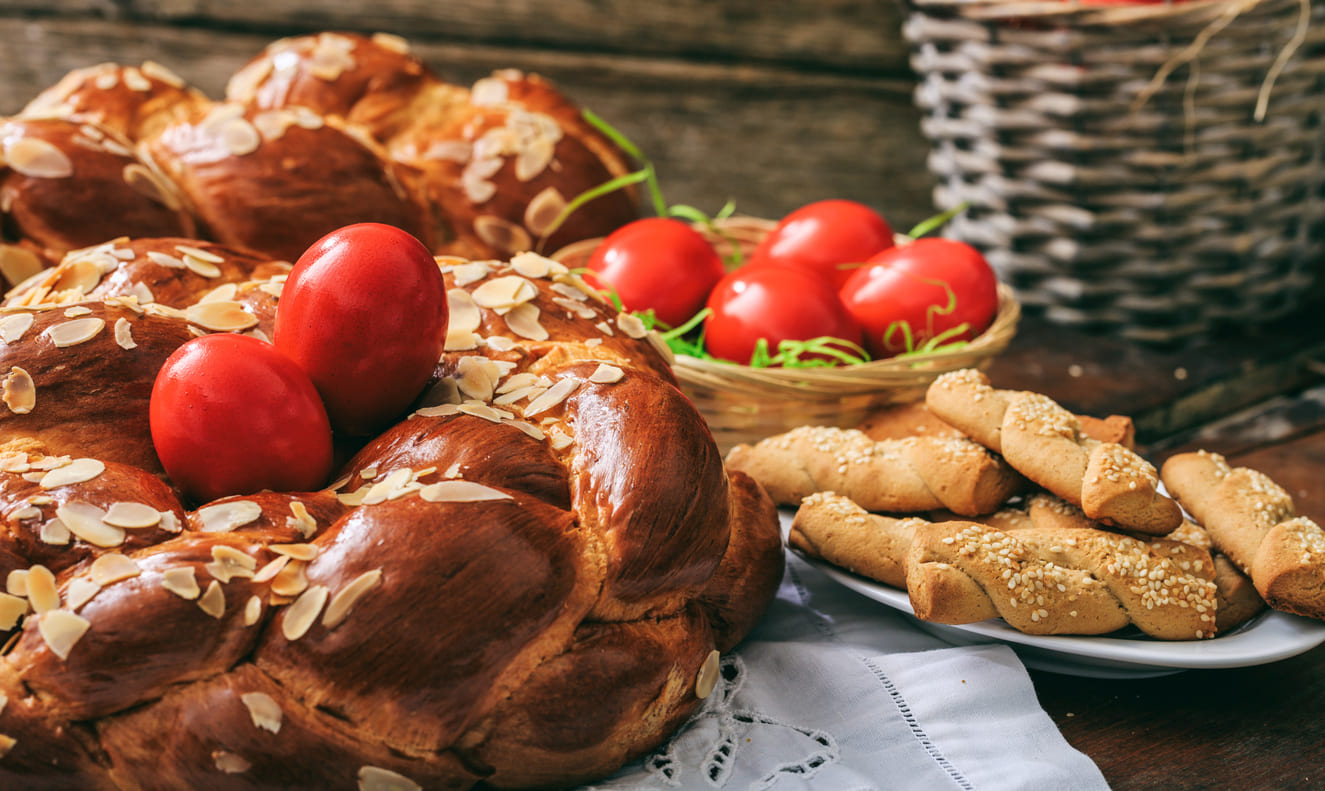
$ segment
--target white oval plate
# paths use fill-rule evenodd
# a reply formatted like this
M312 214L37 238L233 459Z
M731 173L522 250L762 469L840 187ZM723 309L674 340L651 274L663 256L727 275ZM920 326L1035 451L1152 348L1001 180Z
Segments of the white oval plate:
M1135 636L1042 636L1023 634L998 618L965 625L944 625L916 619L907 593L846 571L797 551L797 555L841 585L908 615L918 627L956 646L997 642L1008 644L1029 668L1072 675L1106 678L1130 678L1165 675L1191 669L1215 669L1244 667L1274 662L1304 653L1325 642L1325 623L1268 609L1237 629L1211 640L1175 641L1154 640L1136 631Z

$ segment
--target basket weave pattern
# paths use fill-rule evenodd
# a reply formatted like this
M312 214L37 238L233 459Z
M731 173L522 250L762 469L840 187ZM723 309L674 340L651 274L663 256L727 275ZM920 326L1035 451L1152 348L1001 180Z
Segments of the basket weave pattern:
M1022 311L1010 288L1000 283L999 309L991 327L964 347L854 365L818 368L756 368L677 355L672 367L685 393L704 416L723 454L738 443L749 443L804 425L856 426L872 409L921 399L929 384L942 373L963 368L982 367L1011 342ZM739 247L743 262L776 223L761 218L735 217L715 222L716 231L700 226L696 228L712 242L726 262L732 260L731 247ZM602 239L594 239L572 244L551 256L570 267L582 267Z
M1292 311L1318 279L1325 257L1325 1L1313 0L1208 0L1152 5L1083 4L1077 0L913 0L904 33L912 47L912 64L920 79L915 96L931 146L929 166L938 179L934 202L943 210L968 202L971 208L949 223L946 234L979 246L1028 311L1051 320L1148 342L1170 343L1205 335L1217 326L1262 322Z

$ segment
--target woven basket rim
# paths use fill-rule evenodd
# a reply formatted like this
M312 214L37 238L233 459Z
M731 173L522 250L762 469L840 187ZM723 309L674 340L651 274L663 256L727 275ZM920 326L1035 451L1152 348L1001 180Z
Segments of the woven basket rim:
M1264 5L1284 5L1299 6L1304 0L1162 0L1158 2L1134 2L1112 3L1083 0L907 0L914 7L928 10L946 8L970 19L993 21L1001 19L1034 19L1078 22L1082 24L1116 25L1182 22L1194 24L1206 24L1247 12Z
M927 383L941 373L962 368L974 367L1005 349L1014 336L1021 316L1021 307L1012 288L999 282L999 309L992 323L985 331L961 348L914 354L853 365L816 368L754 368L734 363L716 362L677 354L672 368L683 383L752 395L789 396L834 400L877 391L881 389L919 386Z
M978 366L1007 347L1014 336L1022 313L1020 304L1012 287L1000 281L998 285L998 310L990 326L964 346L851 365L809 368L755 368L735 363L710 361L685 355L674 355L672 369L682 384L753 399L788 398L834 401L890 389L923 387L942 372ZM735 215L694 227L711 239L721 239L731 243L752 245L760 236L776 227L777 221L748 215ZM591 238L570 244L551 255L556 260L587 258L603 238ZM898 235L899 242L905 243L910 238Z

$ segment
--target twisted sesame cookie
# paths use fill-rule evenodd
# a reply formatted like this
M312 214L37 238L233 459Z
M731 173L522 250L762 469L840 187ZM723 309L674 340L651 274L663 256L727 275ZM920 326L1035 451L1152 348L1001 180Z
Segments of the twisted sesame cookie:
M1158 491L1159 480L1154 467L1121 443L1100 441L1085 435L1077 417L1043 394L992 388L985 374L970 368L941 375L927 390L926 402L932 412L1002 457L1027 478L1082 509L1089 518L1126 531L1162 536L1181 525L1181 511L1175 502Z
M1249 577L1240 570L1226 555L1216 549L1208 531L1187 518L1183 524L1164 538L1197 546L1209 552L1214 563L1218 603L1216 615L1216 624L1219 633L1223 634L1248 621L1266 608L1266 604Z
M962 432L934 415L923 400L885 406L871 412L856 427L876 441L926 435L957 437L965 436ZM1102 442L1114 442L1129 448L1135 448L1135 426L1130 416L1112 415L1102 418L1077 414L1083 434Z
M944 508L965 516L993 513L1025 483L1011 468L981 446L965 438L929 436L875 442L859 430L805 426L764 440L753 446L739 444L726 457L729 468L747 472L764 486L776 503L793 505L817 491L834 491L848 497L870 511L908 513Z
M906 589L906 560L917 528L929 522L919 517L896 518L868 512L850 499L833 492L815 492L804 499L794 518L788 536L788 545L812 557L819 558L852 572L897 588Z
M1174 540L1134 538L1098 528L1074 507L1052 498L1033 498L1025 510L1008 508L978 522L963 520L932 522L916 517L901 519L872 514L840 495L825 491L806 498L793 521L788 543L799 551L907 591L917 618L940 623L959 624L999 617L1018 630L1032 634L1104 634L1132 624L1152 637L1175 640L1208 638L1217 633L1218 595L1215 566L1207 550Z
M1163 483L1209 533L1214 545L1248 575L1265 602L1275 609L1318 619L1325 619L1325 531L1308 517L1296 516L1291 495L1263 473L1244 467L1232 467L1223 456L1205 450L1173 456L1163 466Z

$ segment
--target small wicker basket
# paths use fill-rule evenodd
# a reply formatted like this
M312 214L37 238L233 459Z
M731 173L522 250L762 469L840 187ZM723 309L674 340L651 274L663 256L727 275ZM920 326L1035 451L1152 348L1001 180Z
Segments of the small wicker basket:
M1021 311L1011 289L1000 284L1000 307L991 327L964 347L846 366L804 369L760 368L716 362L678 355L672 366L683 390L704 416L723 454L739 443L748 443L804 425L855 426L874 408L920 400L931 381L946 371L983 366L1006 347L1014 336ZM740 246L744 261L776 223L761 218L735 217L715 222L717 234L702 226L696 228L713 243L725 260L730 260L731 245ZM567 246L551 256L571 267L583 266L602 239L590 239Z
M910 45L924 132L931 143L929 169L936 175L935 205L942 211L966 203L971 207L946 226L945 234L979 246L1031 315L1089 330L1108 331L1138 341L1172 345L1210 334L1213 329L1268 321L1299 308L1325 263L1325 2L1306 0L1197 0L1155 3L1078 0L911 0L903 32Z

